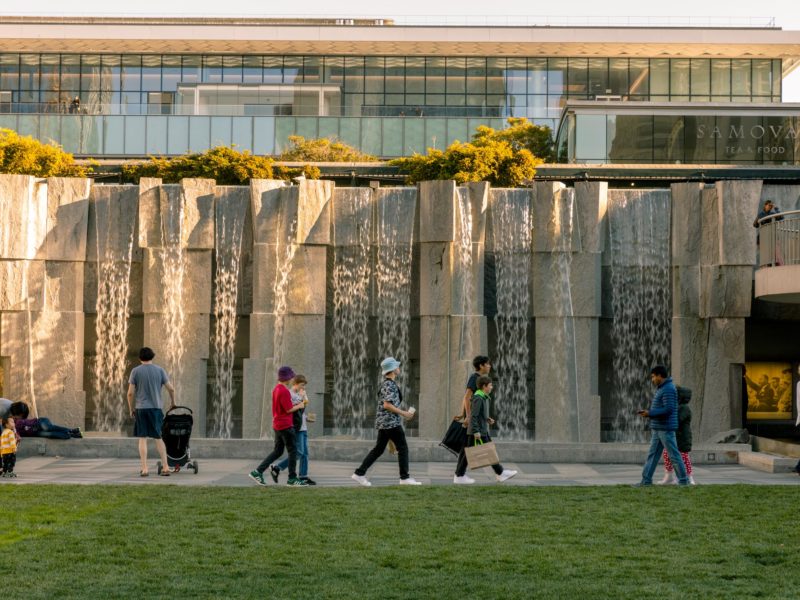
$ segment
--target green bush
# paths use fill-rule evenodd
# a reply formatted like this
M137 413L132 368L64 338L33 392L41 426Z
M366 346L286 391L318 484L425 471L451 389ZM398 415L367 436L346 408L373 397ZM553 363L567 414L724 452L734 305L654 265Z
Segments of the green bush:
M363 153L357 149L342 142L327 138L307 139L301 136L289 136L290 147L279 156L281 161L312 162L373 162L378 161L376 157Z

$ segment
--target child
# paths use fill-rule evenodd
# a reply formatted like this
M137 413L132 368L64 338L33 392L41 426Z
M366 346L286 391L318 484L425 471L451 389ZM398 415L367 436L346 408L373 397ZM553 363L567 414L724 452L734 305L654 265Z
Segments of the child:
M296 374L290 387L290 391L293 407L302 404L300 409L293 413L293 421L296 437L296 446L299 463L299 479L305 481L309 486L317 483L308 477L308 444L307 435L308 429L305 408L308 403L306 392L307 378L301 374ZM278 482L279 473L288 466L288 457L270 467L270 474L274 482Z
M679 386L676 386L678 397L678 429L676 432L676 442L684 464L690 485L696 485L692 473L692 465L689 453L692 448L692 442L691 421L692 417L691 410L688 404L692 397L692 393L691 389ZM673 466L665 448L663 455L665 470L665 474L660 484L672 484L676 483Z
M18 476L14 472L14 468L16 460L17 444L17 438L15 429L14 418L9 416L2 420L3 431L0 437L0 454L2 457L2 476L12 478Z
M474 446L480 441L491 441L488 434L489 420L489 406L490 396L493 386L491 378L487 375L480 375L476 382L477 389L471 399L470 420L468 430L467 445ZM515 476L517 471L504 469L500 463L492 465L497 481L503 482Z

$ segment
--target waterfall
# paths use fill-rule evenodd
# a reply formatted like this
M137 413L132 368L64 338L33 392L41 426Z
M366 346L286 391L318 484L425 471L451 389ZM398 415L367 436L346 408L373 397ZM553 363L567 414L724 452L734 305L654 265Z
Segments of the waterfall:
M402 370L397 382L405 397L408 397L409 357L409 336L411 289L412 245L416 203L416 189L382 189L378 191L377 212L377 257L375 278L377 286L378 354L381 358L392 356L401 362Z
M528 325L531 317L530 276L531 263L532 221L529 190L493 190L492 197L493 252L495 264L497 312L495 318L496 329L495 368L498 379L495 395L503 400L496 405L498 437L502 439L526 439L530 427L528 421L530 353L528 342Z
M557 337L553 342L553 349L560 349L563 353L555 363L558 371L554 380L563 381L564 389L563 396L565 400L563 420L573 428L572 439L580 439L580 431L578 413L578 388L577 355L575 324L571 286L574 214L575 206L575 188L567 188L553 195L553 203L550 224L552 256L550 276L554 286L554 312L560 316L560 327L556 328Z
M636 410L648 407L653 391L648 376L653 365L662 364L668 367L671 345L670 223L670 191L641 190L631 191L609 190L608 205L612 327L611 331L612 351L612 404L616 409L612 435L613 441L640 441L646 438L646 421L636 415Z
M237 297L241 259L241 252L246 206L234 195L229 196L218 196L216 201L215 270L214 314L215 324L212 342L214 367L215 374L212 393L212 419L210 437L230 439L233 426L232 401L235 393L233 381L234 353L237 328Z
M473 313L475 288L473 274L472 235L473 229L471 206L468 189L456 187L457 201L457 235L455 253L455 269L460 279L461 309L461 315L465 317ZM472 347L471 340L471 329L468 325L466 317L462 321L458 356L463 360L472 360L473 357L468 355Z
M183 244L183 231L184 213L186 200L183 188L176 186L164 187L161 192L161 237L162 243L159 254L162 269L161 280L164 305L163 321L164 329L164 349L166 368L175 389L175 402L180 405L181 395L183 357L185 351L183 338L185 319L183 296L185 267L185 260Z
M120 219L121 213L117 205L124 199L106 194L104 198L97 198L94 204L97 247L97 289L95 330L97 339L95 357L92 368L95 409L93 420L94 430L106 432L120 431L128 414L125 398L127 357L127 337L129 313L130 277L136 219Z
M334 386L332 399L334 428L337 434L364 436L365 420L369 406L373 405L373 399L369 393L367 365L368 324L370 279L370 232L372 228L372 192L369 188L338 189L335 195L333 292L334 306L332 341Z

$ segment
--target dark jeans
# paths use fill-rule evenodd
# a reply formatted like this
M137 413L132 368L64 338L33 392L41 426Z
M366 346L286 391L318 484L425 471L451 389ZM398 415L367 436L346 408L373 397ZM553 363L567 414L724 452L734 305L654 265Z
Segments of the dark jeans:
M465 475L468 465L466 457L465 449L462 449L458 456L458 460L455 475L459 477ZM503 468L501 464L498 463L491 466L495 473L499 475L503 472ZM475 446L475 439L473 435L468 435L467 446ZM488 442L492 440L487 436L483 436L481 441Z
M72 429L55 425L47 418L39 418L38 422L40 430L35 437L66 440L72 438Z
M2 455L2 469L4 473L11 473L13 472L16 460L16 453L10 453Z
M261 473L265 472L273 463L277 459L282 455L285 448L288 452L288 464L289 478L292 479L297 477L296 469L297 453L295 434L294 426L284 430L274 430L275 445L273 450L262 462L256 469Z
M379 429L376 444L364 459L361 465L355 471L355 475L364 476L368 470L373 464L384 452L389 441L393 442L398 452L398 461L399 465L400 479L409 479L409 453L405 435L402 425L391 429Z

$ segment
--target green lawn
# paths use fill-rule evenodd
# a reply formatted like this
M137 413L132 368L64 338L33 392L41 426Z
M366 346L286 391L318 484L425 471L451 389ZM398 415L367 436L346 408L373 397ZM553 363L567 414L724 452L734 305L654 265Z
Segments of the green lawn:
M364 489L252 488L195 488L164 486L74 486L0 485L0 506L4 532L0 537L0 555L8 589L18 598L360 598L671 598L788 598L800 595L800 546L797 542L798 492L796 487L700 486L691 489L607 487L440 487Z

